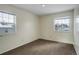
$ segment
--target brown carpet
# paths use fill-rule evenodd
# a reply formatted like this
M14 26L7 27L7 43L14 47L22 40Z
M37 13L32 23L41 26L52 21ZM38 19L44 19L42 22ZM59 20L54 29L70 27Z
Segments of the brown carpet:
M73 45L70 44L60 43L52 41L44 40L40 39L38 40L37 40L28 44L22 46L7 52L2 54L3 55L76 55L76 53L74 49Z

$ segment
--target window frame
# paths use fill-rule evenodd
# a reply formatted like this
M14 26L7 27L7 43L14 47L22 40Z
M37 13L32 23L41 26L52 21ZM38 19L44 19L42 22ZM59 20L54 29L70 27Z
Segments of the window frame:
M0 10L0 12L12 15L14 15L14 21L13 25L15 26L11 27L0 27L1 30L2 28L3 29L2 33L0 29L0 34L1 35L5 35L9 34L7 35L15 33L17 28L16 25L16 14L15 14L12 12L4 11ZM9 32L6 32L7 31Z
M53 20L54 26L54 31L57 32L70 32L71 30L71 17L69 16L64 16L62 17L54 18L54 22ZM68 31L64 31L63 29L63 31L61 30L57 31L55 28L55 21L57 20L61 20L62 19L69 19L69 30Z
M0 27L1 28L16 28L16 15L15 14L2 11L0 11L2 13L8 14L9 15L13 15L14 17L13 21L15 22L13 23L10 24L14 24L14 27ZM3 19L3 16L2 17Z

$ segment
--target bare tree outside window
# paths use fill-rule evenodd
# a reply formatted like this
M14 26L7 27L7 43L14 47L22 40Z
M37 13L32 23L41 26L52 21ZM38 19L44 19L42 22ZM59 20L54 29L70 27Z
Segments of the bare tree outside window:
M70 31L70 19L68 18L58 18L60 19L55 19L54 26L55 24L55 31L63 32Z

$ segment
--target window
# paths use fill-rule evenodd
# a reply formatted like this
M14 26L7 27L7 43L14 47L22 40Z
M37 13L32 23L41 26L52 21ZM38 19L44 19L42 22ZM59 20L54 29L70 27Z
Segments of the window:
M9 31L10 29L10 31L15 29L16 20L16 16L14 14L10 14L5 12L0 11L0 32L2 32L2 30L5 30L5 32Z
M0 12L0 28L12 28L15 24L15 15L9 14L4 12Z
M55 27L55 31L64 32L71 30L70 29L70 18L68 17L63 17L61 18L55 19L54 23Z

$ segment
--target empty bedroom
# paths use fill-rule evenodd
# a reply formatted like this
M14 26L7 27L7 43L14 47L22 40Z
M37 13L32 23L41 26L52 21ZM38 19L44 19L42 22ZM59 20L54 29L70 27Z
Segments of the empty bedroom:
M77 4L0 4L0 55L79 55L79 38L78 34L79 30L79 5Z

